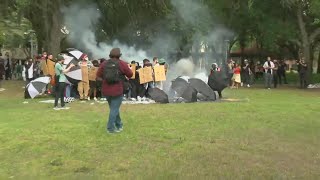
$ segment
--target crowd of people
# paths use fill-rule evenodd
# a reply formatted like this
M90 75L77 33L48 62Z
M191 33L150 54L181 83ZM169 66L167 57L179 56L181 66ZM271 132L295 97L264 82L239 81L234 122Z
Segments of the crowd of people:
M115 48L110 51L108 59L89 60L88 56L84 54L78 59L77 64L72 63L65 65L65 58L64 54L58 54L56 58L51 54L44 52L33 59L29 58L24 61L17 61L11 64L8 57L0 60L0 89L2 89L2 80L19 79L23 79L28 84L33 80L37 78L46 76L51 78L50 84L46 87L45 94L55 94L54 110L69 109L65 106L64 97L74 97L83 101L87 101L92 99L96 101L99 97L103 100L108 101L110 110L107 128L109 133L120 132L123 128L119 110L123 100L126 98L137 99L148 96L148 88L156 87L162 90L163 86L163 82L150 81L146 83L140 83L139 73L139 69L149 67L153 69L157 66L163 65L167 74L168 66L165 60L154 57L152 61L148 59L144 59L142 65L135 61L127 62L120 60L121 52L119 48ZM238 88L242 86L250 88L253 83L253 77L260 78L264 77L266 89L276 88L283 83L287 84L286 73L286 64L282 61L273 60L269 56L263 65L258 63L254 66L246 59L242 64L236 63L231 59L227 63L227 70L229 84L230 88ZM303 58L298 63L298 70L300 78L300 88L307 88L306 78L308 67ZM76 66L80 67L81 71L82 80L75 83L68 82L66 74L71 71ZM216 72L224 71L215 63L213 63L209 77ZM61 108L58 107L58 100L61 99ZM25 90L25 98L28 98L28 94ZM222 97L220 89L219 96Z
M44 93L50 95L50 94L54 95L58 88L55 87L59 80L56 76L61 73L55 69L57 64L59 64L59 58L61 58L62 54L60 54L55 57L47 52L44 52L34 58L29 58L23 61L16 61L12 63L12 69L16 69L20 70L10 75L6 69L2 70L0 64L0 73L4 73L6 80L24 80L28 85L33 80L39 77L47 76L51 77L52 80ZM82 54L77 65L81 67L82 71L82 80L76 83L66 83L64 89L64 98L72 97L83 101L98 100L99 97L102 100L106 100L102 93L102 80L97 79L96 74L100 65L107 60L105 58L93 60L90 60L86 54ZM168 65L164 59L160 59L155 56L152 60L144 59L142 65L135 61L131 61L131 63L126 63L130 68L134 67L135 74L135 78L123 78L124 90L124 97L129 99L141 99L148 96L146 89L156 87L163 89L163 83L154 81L143 84L140 84L139 71L140 68L149 67L153 67L161 65L164 65L167 71ZM29 98L27 91L25 93L25 99ZM63 80L67 78L61 77Z
M279 87L277 85L288 84L286 74L287 66L283 60L279 61L275 59L273 61L271 57L267 57L267 60L262 64L258 63L254 64L245 59L243 65L239 63L235 63L232 59L229 60L227 65L228 69L228 76L230 84L230 88L239 88L240 86L244 86L250 88L254 82L256 80L260 79L264 79L265 83L265 88L270 89ZM300 88L307 88L307 74L308 66L303 58L297 62L297 69L299 76Z

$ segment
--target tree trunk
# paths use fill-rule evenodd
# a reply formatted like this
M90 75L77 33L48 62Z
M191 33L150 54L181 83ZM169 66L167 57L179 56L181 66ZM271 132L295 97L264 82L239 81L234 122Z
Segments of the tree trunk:
M58 11L56 12L55 12L51 18L52 18L52 22L51 26L49 30L49 38L47 42L48 50L50 52L55 56L59 53L61 52L60 45L61 41L63 37L63 35L60 30L61 30L61 21L59 17L60 17L60 12Z
M307 79L307 83L310 83L312 73L312 69L311 52L311 47L309 39L309 36L307 31L305 21L304 23L303 15L302 4L299 3L297 14L298 22L299 27L301 35L302 45L303 55L305 60L308 65L308 72Z

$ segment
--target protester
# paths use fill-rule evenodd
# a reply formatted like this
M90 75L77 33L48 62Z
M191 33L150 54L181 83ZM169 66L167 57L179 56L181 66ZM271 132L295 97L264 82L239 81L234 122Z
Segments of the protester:
M263 67L265 71L265 87L269 89L271 89L271 87L273 76L273 70L275 66L273 62L271 61L271 57L268 57L266 62L264 63Z
M244 60L243 73L243 83L246 84L247 87L250 88L250 84L251 78L250 79L252 72L253 71L251 71L249 62L246 58L246 60Z
M282 82L282 77L284 81L284 84L289 84L287 83L286 72L286 65L284 61L282 59L279 64L278 71L277 70L278 74L279 83L281 86Z
M300 84L300 88L307 88L307 74L308 66L305 62L304 58L302 58L298 65L299 72Z
M2 91L3 90L2 83L4 78L3 78L5 74L5 71L4 62L1 58L0 61L0 90Z
M93 97L94 101L97 101L97 89L96 74L99 67L99 62L96 60L95 59L92 63L93 65L94 66L89 69L89 82L90 90L88 99L93 93Z
M217 74L222 70L218 67L217 63L213 63L211 68L209 77L208 78L208 85L215 91L217 91L220 99L222 98L222 91L218 89L216 89L210 86L210 78L215 78L213 77L221 76L221 74Z
M238 90L240 83L241 85L241 69L240 64L235 64L235 67L233 72L232 83L232 87L230 88L237 88Z
M89 68L90 68L94 65L89 60L87 55L85 54L84 54L80 57L81 61L79 63L80 68L81 66L82 72L82 82L81 80L78 84L78 91L80 96L80 100L90 100L89 96L88 98L89 92L89 87L90 89L89 82Z
M149 88L154 88L154 82L151 82L143 84L144 88L144 91L141 91L141 96L139 97L143 97L147 96L147 92ZM143 62L143 68L147 67L151 67L152 68L153 66L149 59L144 59Z
M7 80L11 80L12 78L12 67L11 67L12 65L10 57L8 51L5 55L4 60L5 60L4 64L5 68L5 79Z
M25 70L26 76L26 81L27 83L25 84L29 84L34 78L34 63L32 58L29 58L27 62L25 67L26 71Z
M63 66L64 58L61 54L59 54L56 61L55 68L56 89L55 96L54 110L69 109L65 107L64 97L64 93L66 85L66 79L67 81L65 74L69 72L70 70L74 65L72 64L66 69L65 70ZM61 104L61 108L58 108L58 101L60 97Z
M103 95L107 97L108 104L110 109L109 118L107 126L107 131L110 133L115 133L119 132L123 130L123 125L121 119L119 110L122 103L123 97L123 80L125 77L130 78L134 75L126 62L120 60L121 52L119 48L115 48L110 51L109 56L111 59L102 63L99 68L97 74L97 78L103 79L102 91Z
M156 82L155 79L154 73L153 72L154 85L153 83L154 87L160 88L158 89L162 89L163 87L162 86L162 82L160 81ZM153 60L153 67L160 66L158 57L154 57Z
M278 82L278 74L279 64L277 60L272 61L274 62L273 76L273 80L274 88L277 88Z
M234 67L234 61L231 59L229 60L228 61L227 67L228 71L228 76L229 86L232 86L233 82L232 80Z

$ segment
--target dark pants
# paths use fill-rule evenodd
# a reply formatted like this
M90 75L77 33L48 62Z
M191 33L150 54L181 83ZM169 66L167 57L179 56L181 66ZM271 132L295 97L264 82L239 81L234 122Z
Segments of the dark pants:
M275 73L273 75L273 80L274 88L277 88L278 82L278 75L279 74Z
M64 91L66 87L66 83L62 82L60 82L56 84L56 86L55 91L56 89L55 96L55 102L54 106L57 107L58 105L58 101L60 97L61 103L61 107L64 107L65 106L64 97Z
M272 81L273 77L273 75L269 73L265 73L265 87L267 88L271 88Z
M129 82L131 87L131 97L133 98L137 98L138 94L138 86L135 80L131 80L130 78Z
M114 97L108 96L107 99L109 106L110 111L109 115L109 119L107 125L107 129L109 132L113 132L117 127L117 129L122 128L123 125L121 121L120 114L120 107L122 103L123 97L124 96L118 96Z
M284 72L278 72L279 83L281 86L282 82L282 77L284 81L284 84L288 84L287 81L286 77L286 73Z
M244 81L243 79L244 84L250 85L250 76L248 72L244 72L246 73L243 73Z
M233 80L232 82L233 73L228 73L228 76L229 86L232 86Z
M11 69L7 69L5 72L5 79L7 80L11 79L10 80L12 79Z
M299 74L300 78L300 88L306 88L307 87L306 74L305 73L301 73Z

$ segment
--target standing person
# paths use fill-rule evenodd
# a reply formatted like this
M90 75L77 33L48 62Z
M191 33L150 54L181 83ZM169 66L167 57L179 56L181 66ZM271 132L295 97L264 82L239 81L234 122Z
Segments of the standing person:
M4 62L1 58L0 61L0 91L4 90L2 87L2 82L4 78L3 78L5 74L5 71Z
M234 62L231 58L229 61L228 59L228 64L227 65L229 82L229 86L232 86L233 82L232 80L234 67Z
M299 70L300 84L300 88L307 88L307 74L308 66L305 62L304 58L303 57L299 63Z
M271 61L271 57L268 57L266 62L264 63L263 67L265 71L265 87L269 89L271 89L271 87L273 76L273 70L275 66L273 62Z
M65 107L64 96L64 92L66 85L66 79L67 81L65 74L69 72L72 67L74 66L73 64L71 65L66 69L65 70L63 66L64 58L60 53L57 58L57 61L55 65L55 72L56 86L55 97L54 110L67 109L69 109ZM60 97L61 104L61 108L58 108L58 101Z
M231 89L232 88L237 88L238 90L240 83L241 85L241 68L239 64L235 64L235 67L233 72L232 83L233 81Z
M26 81L27 83L25 84L29 84L34 78L34 65L32 57L31 59L30 57L27 63L26 64L26 68L25 66L26 70Z
M97 101L97 86L96 77L97 71L99 67L99 62L96 60L95 60L91 63L93 63L93 68L92 66L89 70L89 80L90 90L88 99L93 94L94 101Z
M162 82L161 81L157 82L155 80L155 76L153 72L154 85L153 83L154 87L160 88L158 89L162 89ZM154 57L153 60L153 67L160 66L159 62L159 58L158 57Z
M211 84L210 82L212 78L213 79L217 76L221 75L222 74L217 74L222 70L218 67L217 63L213 63L212 66L211 71L210 69L210 74L208 78L208 85L213 89L211 90L217 91L220 99L222 98L222 91L219 89L215 89L215 88L210 86ZM214 81L213 82L214 84Z
M278 74L279 64L277 60L272 61L274 62L273 75L273 80L274 88L277 88L278 82Z
M29 58L25 65L25 71L26 75L25 73L26 81L26 87L34 78L34 66L33 59L31 58ZM24 98L27 99L31 98L27 90L27 88L25 88Z
M80 57L81 61L79 63L80 68L81 66L82 74L82 82L81 80L78 84L78 91L80 96L80 100L90 100L89 96L88 98L89 92L89 87L90 89L89 82L89 68L91 68L93 66L91 62L90 60L89 62L88 56L85 54L84 54Z
M279 80L279 84L282 85L282 77L284 81L284 84L289 84L287 83L286 74L286 65L284 61L282 59L279 64L278 71L277 70Z
M12 78L12 72L11 61L8 51L5 55L5 79L7 80L11 80Z
M103 79L102 92L104 96L106 96L110 109L109 118L107 126L107 131L110 133L115 133L119 132L123 130L123 125L121 119L119 110L122 103L123 97L123 81L125 77L130 78L134 75L126 62L120 60L121 52L119 48L115 48L110 51L109 57L112 59L106 61L101 64L98 70L97 74L97 78Z
M243 80L244 84L246 84L249 89L250 87L250 77L252 73L252 71L251 71L249 62L246 58L244 61L243 72L243 76L244 76Z
M21 60L18 60L16 68L17 74L17 79L20 80L21 80L22 76L22 73L23 69Z

